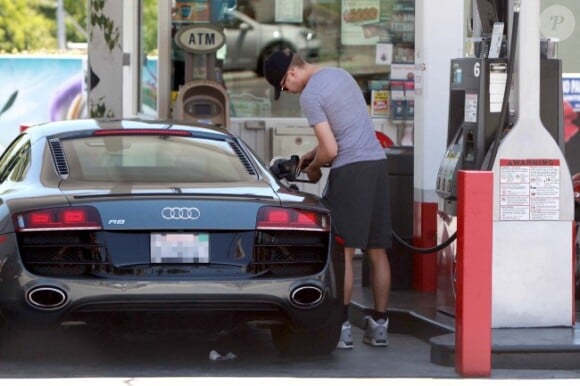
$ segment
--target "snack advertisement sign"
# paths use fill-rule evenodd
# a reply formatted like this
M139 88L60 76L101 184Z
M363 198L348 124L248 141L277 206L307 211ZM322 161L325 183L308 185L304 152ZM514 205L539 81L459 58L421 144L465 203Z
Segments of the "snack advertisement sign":
M342 0L341 25L341 42L345 45L375 45L379 40L381 28L384 28L379 21L380 17L380 0Z

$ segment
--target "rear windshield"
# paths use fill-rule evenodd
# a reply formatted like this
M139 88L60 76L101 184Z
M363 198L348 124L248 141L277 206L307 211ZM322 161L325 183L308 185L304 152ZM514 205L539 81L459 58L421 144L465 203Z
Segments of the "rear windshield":
M228 142L219 140L185 137L118 135L116 136L101 136L63 140L62 145L65 157L69 167L69 178L88 181L131 182L236 182L256 180Z

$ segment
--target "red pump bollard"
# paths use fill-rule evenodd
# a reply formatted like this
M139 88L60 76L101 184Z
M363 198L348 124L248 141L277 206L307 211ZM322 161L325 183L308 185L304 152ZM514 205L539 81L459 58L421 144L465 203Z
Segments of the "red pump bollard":
M493 173L488 171L458 171L457 232L457 255L456 310L455 359L456 371L463 376L489 376L491 372L491 354L492 268L493 216Z

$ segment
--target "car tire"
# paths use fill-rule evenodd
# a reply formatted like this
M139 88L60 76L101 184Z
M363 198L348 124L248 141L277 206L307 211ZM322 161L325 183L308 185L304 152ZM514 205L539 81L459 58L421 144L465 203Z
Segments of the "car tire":
M280 354L290 356L300 356L305 355L322 356L330 354L335 349L340 337L341 329L341 322L340 313L336 313L338 317L332 317L326 324L314 329L296 328L288 324L279 326L272 326L271 333L274 345Z
M295 48L289 43L281 41L271 44L263 49L258 57L256 65L256 69L255 71L257 75L262 76L264 75L263 70L263 64L266 58L270 56L274 52L279 50L283 50L287 48L295 52Z

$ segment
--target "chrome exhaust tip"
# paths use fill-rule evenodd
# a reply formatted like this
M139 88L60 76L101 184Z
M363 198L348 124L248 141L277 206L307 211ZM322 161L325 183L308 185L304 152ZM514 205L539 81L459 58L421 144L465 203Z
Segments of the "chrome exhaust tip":
M312 285L303 285L296 288L291 292L290 297L291 302L296 306L301 308L308 307L313 307L321 303L324 297L324 293L320 287Z
M29 305L33 307L45 310L54 310L60 308L65 305L67 300L67 296L65 292L59 288L47 286L43 286L39 287L35 287L29 290L26 295L26 299Z

